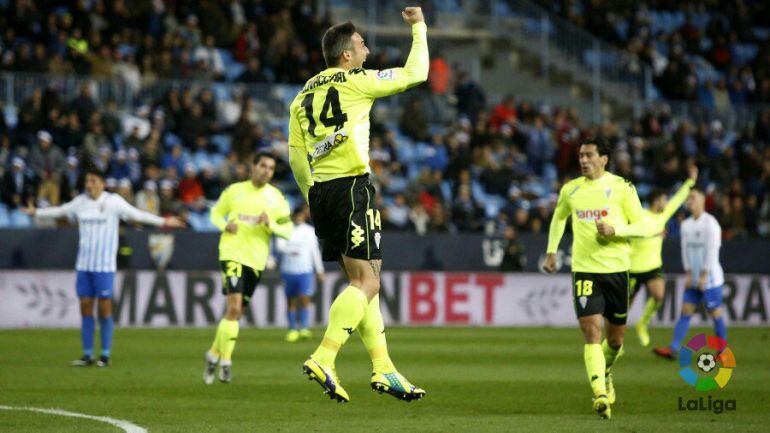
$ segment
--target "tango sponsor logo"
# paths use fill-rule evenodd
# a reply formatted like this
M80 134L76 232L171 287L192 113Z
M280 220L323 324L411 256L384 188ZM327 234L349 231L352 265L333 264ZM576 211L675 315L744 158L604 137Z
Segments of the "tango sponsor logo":
M588 221L595 221L604 218L608 217L609 213L609 208L604 208L602 209L589 209L585 210L579 209L576 210L576 216L579 220Z

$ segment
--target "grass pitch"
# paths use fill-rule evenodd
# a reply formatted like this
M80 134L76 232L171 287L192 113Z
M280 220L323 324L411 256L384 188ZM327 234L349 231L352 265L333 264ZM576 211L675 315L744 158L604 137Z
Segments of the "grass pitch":
M203 355L213 337L214 329L116 329L112 367L71 368L66 362L79 356L79 332L75 330L0 330L0 405L54 408L130 421L153 432L462 432L689 431L701 433L705 431L767 431L770 390L769 345L770 328L730 329L730 344L738 364L726 388L708 393L691 390L677 374L678 364L658 359L639 346L632 329L627 337L626 352L614 369L618 400L612 408L613 420L601 422L591 409L590 390L583 366L581 338L577 329L389 328L390 353L402 373L429 393L423 400L407 404L369 389L370 362L359 338L354 335L338 357L338 371L352 401L347 405L336 404L322 395L321 387L302 376L300 367L319 339L293 344L282 342L283 331L242 328L234 357L233 384L205 386L202 381ZM35 413L0 410L0 432L117 432L121 429L95 421ZM715 415L712 411L679 411L679 400L703 398L707 405L709 398L736 401L736 410ZM652 330L653 343L667 342L671 329Z

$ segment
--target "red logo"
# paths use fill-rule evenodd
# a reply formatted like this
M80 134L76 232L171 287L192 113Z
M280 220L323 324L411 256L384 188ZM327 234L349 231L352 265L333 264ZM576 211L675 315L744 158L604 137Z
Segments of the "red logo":
M608 207L603 209L590 209L586 210L576 209L576 216L579 220L590 221L595 221L600 219L605 218L609 215L609 211Z

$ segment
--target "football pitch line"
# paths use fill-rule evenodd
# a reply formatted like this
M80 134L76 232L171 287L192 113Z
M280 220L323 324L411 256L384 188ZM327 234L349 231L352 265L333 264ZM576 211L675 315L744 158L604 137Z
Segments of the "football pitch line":
M50 409L31 407L21 407L0 405L0 410L37 412L46 414L88 419L110 424L121 429L127 433L147 433L147 429L136 425L128 421L115 419L107 417L97 416L67 411L59 409Z

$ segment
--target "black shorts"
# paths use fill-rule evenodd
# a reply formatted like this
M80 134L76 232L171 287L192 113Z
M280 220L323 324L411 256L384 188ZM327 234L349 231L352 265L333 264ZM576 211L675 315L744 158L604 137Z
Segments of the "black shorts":
M627 319L629 288L629 272L610 273L608 274L573 272L573 290L575 308L578 317L602 314L611 324L624 325Z
M664 279L664 275L662 267L660 267L646 272L634 273L630 273L631 299L633 299L641 288L643 283L646 287L649 281L658 278Z
M321 246L323 261L338 261L343 255L352 258L370 260L381 259L381 224L380 213L375 207L375 188L370 184L368 175L340 178L325 182L316 182L309 191L309 202L311 217Z
M222 294L227 295L234 293L241 293L243 296L243 306L248 305L254 293L261 278L262 272L234 261L220 261L220 265L222 272Z

